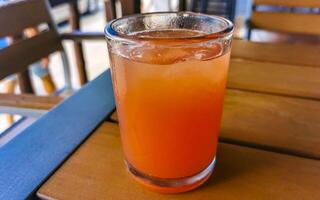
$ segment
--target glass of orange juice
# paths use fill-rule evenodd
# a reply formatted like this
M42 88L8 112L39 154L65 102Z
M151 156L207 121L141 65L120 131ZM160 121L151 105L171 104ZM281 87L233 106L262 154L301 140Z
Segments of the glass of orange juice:
M164 13L151 13L128 16L111 21L105 28L112 74L113 84L123 149L128 170L136 180L154 191L165 193L176 193L193 189L205 182L211 174L215 165L218 137L218 132L221 119L232 37L233 27L231 22L221 17L189 12L166 12Z

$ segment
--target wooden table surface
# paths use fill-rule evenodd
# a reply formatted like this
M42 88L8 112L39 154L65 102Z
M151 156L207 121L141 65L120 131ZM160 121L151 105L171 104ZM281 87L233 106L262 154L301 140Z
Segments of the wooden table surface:
M44 199L113 199L121 200L172 199L194 200L195 199L267 199L316 199L320 194L320 163L319 161L271 152L236 145L221 143L219 145L217 166L210 180L202 187L193 191L182 194L172 195L164 195L155 193L147 190L133 180L126 171L124 165L118 126L117 124L106 122L101 125L95 132L75 153L41 188L38 193L38 196Z
M104 122L88 139L53 175L37 192L38 197L45 199L215 199L320 199L320 190L320 136L320 48L314 46L283 44L261 44L235 40L233 46L232 56L222 124L220 135L217 166L212 177L203 187L193 191L177 195L163 195L150 192L133 181L125 171L116 115L113 116L113 122Z

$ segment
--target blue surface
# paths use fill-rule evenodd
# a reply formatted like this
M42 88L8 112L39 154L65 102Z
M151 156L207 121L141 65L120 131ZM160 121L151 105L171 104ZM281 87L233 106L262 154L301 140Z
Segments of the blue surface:
M85 86L74 95L69 98L45 115L0 149L0 199L8 200L13 199L21 200L31 196L46 178L78 147L115 107L111 81L110 71L109 70Z
M3 137L19 125L25 121L26 117L23 117L23 116L18 120L16 121L6 129L4 131L0 132L0 140L2 136Z
M0 38L0 49L1 49L7 46L8 44L7 45L7 40L4 38Z

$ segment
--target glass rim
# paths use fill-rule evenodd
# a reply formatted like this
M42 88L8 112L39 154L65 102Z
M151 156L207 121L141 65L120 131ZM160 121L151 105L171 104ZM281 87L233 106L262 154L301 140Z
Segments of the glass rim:
M229 20L223 17L215 15L210 15L201 13L197 13L188 11L178 11L176 12L173 11L169 12L158 12L142 13L130 15L109 21L104 30L105 36L109 39L118 41L123 42L139 42L146 41L150 42L154 40L161 41L161 40L172 41L177 42L177 40L182 42L188 40L192 40L194 43L201 42L223 38L230 36L233 33L234 27L233 23ZM218 31L213 32L209 33L205 33L200 35L183 37L163 37L165 38L157 37L139 37L134 35L124 34L114 29L113 25L117 22L121 20L126 20L131 18L135 18L139 16L162 15L166 14L187 14L197 16L202 16L207 17L218 20L226 25L225 27Z

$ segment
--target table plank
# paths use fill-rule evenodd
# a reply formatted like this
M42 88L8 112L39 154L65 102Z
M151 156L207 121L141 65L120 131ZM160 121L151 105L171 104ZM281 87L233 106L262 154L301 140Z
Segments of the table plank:
M320 27L316 26L315 28L314 24L320 24L320 16L315 13L308 13L286 12L271 12L253 11L251 14L250 21L251 27L259 29L272 31L279 32L292 33L317 36L320 35Z
M107 71L81 89L75 94L67 99L26 129L16 137L0 148L0 199L25 199L34 195L34 192L43 182L90 134L105 118L114 108L114 101L111 80L110 71Z
M42 186L38 192L38 196L44 199L106 199L128 200L133 199L137 200L142 199L168 200L173 199L177 200L200 199L282 199L317 199L320 194L318 189L320 186L320 161L291 156L259 150L251 148L228 144L220 143L219 145L217 166L213 175L204 186L191 192L175 195L164 195L151 192L134 182L127 173L124 166L118 127L115 123L103 123L95 132L55 174Z
M299 8L303 7L312 8L319 8L320 6L320 1L316 0L303 0L305 1L297 0L254 0L254 4L257 5L267 5L278 6L295 7Z
M252 61L248 60L238 59L231 59L229 71L228 84L227 83L228 88L242 89L246 90L270 93L276 94L310 98L316 99L320 99L320 68L312 67L304 67L293 65L273 63Z
M296 155L317 159L320 159L320 101L280 96L231 89L227 89L224 105L224 111L220 133L220 140L234 143L234 142L259 148ZM115 112L111 116L112 121L119 122Z
M241 58L245 59L266 62L270 62L288 64L306 66L320 67L320 46L304 44L280 43L266 43L250 42L242 40L233 40L232 51L232 58Z
M267 147L269 149L312 158L320 159L320 101L287 97L235 90L229 89L226 94L223 117L220 133L221 138L231 141L239 141L258 145L257 147L263 148Z

